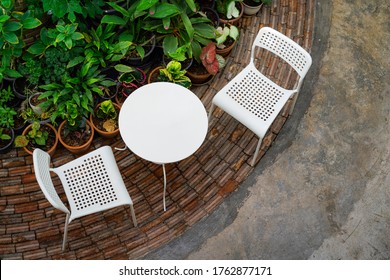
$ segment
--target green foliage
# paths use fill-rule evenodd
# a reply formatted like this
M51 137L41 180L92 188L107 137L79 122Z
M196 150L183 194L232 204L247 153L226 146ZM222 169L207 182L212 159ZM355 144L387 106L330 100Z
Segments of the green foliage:
M0 140L10 140L11 138L11 136L5 133L3 129L4 128L0 128Z
M9 107L4 105L0 105L0 127L5 127L9 128L14 126L14 116L18 114L17 113L14 108Z
M118 64L113 67L117 70L117 71L121 73L118 78L118 81L122 83L134 83L141 84L144 82L145 78L145 74L140 69L133 67L121 64Z
M211 40L215 39L215 29L210 20L196 12L194 1L190 0L186 1L168 0L170 1L159 1L153 8L153 12L149 11L149 16L144 19L143 26L144 29L157 33L157 39L162 42L165 54L169 56L171 54L176 55L186 51L185 54L187 58L195 57L196 59L199 57L202 46L207 45ZM180 58L179 60L183 61L184 59Z
M76 0L41 0L43 5L44 11L47 12L52 12L53 16L59 19L66 19L71 22L75 22L77 20L77 16L81 16L85 18L88 17L94 18L98 14L102 14L102 10L101 8L104 4L104 0L86 0L82 1Z
M165 81L170 82L181 85L187 88L191 87L192 84L190 79L184 74L186 74L186 70L181 70L181 63L177 61L172 60L167 64L166 68L164 68L160 69L159 77L158 78L159 81Z
M118 116L118 115L112 101L110 100L104 100L100 105L96 113L97 117L101 119L111 119L116 120Z
M27 29L32 29L41 25L41 21L34 17L31 11L27 10L26 12L14 11L14 1L6 0L0 0L0 76L0 82L5 77L9 77L14 78L21 77L21 75L15 68L15 60L21 56L25 45L24 41L22 39L23 31Z
M224 48L225 46L223 45L224 43L227 39L229 37L233 39L235 41L238 39L239 35L239 30L236 26L232 25L225 25L227 26L217 28L217 35L216 39L217 47L220 48Z
M218 13L222 14L222 15L226 16L227 19L237 18L239 16L240 12L237 8L236 6L236 2L241 2L244 0L216 0L216 2L215 4L217 8Z
M11 88L11 86L8 86L8 88L3 88L0 92L0 106L6 104L13 99L14 99L14 94Z
M44 146L45 145L48 138L49 134L46 130L41 130L41 126L39 122L34 122L31 127L31 128L26 135L19 135L16 137L14 142L16 147L18 148L27 146L30 142L34 145Z

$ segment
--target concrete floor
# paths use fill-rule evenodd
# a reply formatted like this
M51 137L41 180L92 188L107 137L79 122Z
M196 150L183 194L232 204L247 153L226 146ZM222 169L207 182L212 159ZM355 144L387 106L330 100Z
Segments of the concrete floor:
M390 56L390 5L388 0L369 1L365 0L344 0L322 1L318 0L316 10L315 36L312 50L313 66L306 80L294 113L287 121L276 141L245 182L237 191L230 195L214 213L195 225L182 236L160 249L147 255L144 259L390 259Z

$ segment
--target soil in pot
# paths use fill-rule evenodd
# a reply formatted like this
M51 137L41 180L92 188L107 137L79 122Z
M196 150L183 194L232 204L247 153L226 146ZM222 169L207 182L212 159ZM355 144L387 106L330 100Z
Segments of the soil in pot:
M211 80L214 76L207 72L206 68L195 60L194 61L192 65L187 71L186 75L191 79L193 85L200 85L206 83Z
M3 129L2 133L10 136L12 138L8 140L4 140L0 139L0 152L1 154L6 153L12 148L13 143L15 135L13 129L7 128L3 128Z
M217 47L216 49L216 53L222 55L220 56L227 57L229 55L233 48L236 42L235 40L230 37L228 37L224 43L222 44L226 46L225 47L221 49Z
M94 134L93 129L90 124L88 120L85 127L87 128L71 131L69 131L65 137L64 130L64 126L66 125L66 121L60 124L59 130L61 143L64 144L68 145L72 147L77 147L82 146L86 144L90 141Z

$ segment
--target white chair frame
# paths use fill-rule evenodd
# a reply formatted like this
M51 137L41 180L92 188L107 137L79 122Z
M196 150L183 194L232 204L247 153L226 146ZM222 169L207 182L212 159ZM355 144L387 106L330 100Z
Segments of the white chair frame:
M250 60L249 64L215 95L211 103L211 107L209 111L209 120L211 120L212 115L215 105L219 107L244 125L257 135L259 139L251 165L254 166L263 139L266 133L274 121L289 99L295 94L290 112L290 115L295 105L296 100L304 78L312 63L311 57L309 53L295 42L283 34L269 27L263 27L259 31L252 45ZM255 65L255 56L257 47L265 49L273 53L281 58L291 66L297 73L299 77L294 89L290 90L283 88L272 81L260 72Z
M39 149L34 149L33 155L34 169L37 181L47 200L56 208L66 213L62 250L64 251L67 240L68 225L74 219L91 214L123 205L129 205L134 225L137 226L137 222L132 201L124 183L116 162L112 149L108 146L104 146L59 167L55 168L50 168L50 155ZM56 173L59 177L65 192L70 208L68 209L61 200L53 184L50 171Z

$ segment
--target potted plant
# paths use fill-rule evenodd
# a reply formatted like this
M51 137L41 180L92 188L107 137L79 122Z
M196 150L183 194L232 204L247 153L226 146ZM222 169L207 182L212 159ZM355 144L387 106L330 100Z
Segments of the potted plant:
M263 5L263 4L268 5L272 4L272 0L243 0L244 12L245 15L254 15L260 10Z
M15 137L14 132L11 128L6 128L0 127L0 153L3 154L9 151L12 147L13 142Z
M124 55L121 61L125 64L143 68L147 68L151 61L152 55L156 45L155 35L151 32L145 32L143 19L148 14L147 10L153 6L154 6L156 1L136 0L126 9L114 2L108 2L106 3L116 10L118 15L106 15L102 18L101 23L116 25L120 28L117 33L116 39L121 43L122 47L121 49Z
M35 148L39 148L48 152L52 156L54 155L56 148L58 144L58 137L57 130L49 123L41 125L39 122L34 122L26 127L22 134L17 136L14 141L15 147L20 148L22 147L28 154L32 155Z
M156 33L157 40L161 43L164 53L176 52L176 50L185 51L186 58L194 58L199 57L202 47L215 38L215 28L210 20L205 16L200 16L196 11L196 7L193 0L183 1L172 0L156 4L154 12L148 15L143 24L143 28Z
M244 8L242 2L244 0L216 0L216 9L218 13L220 18L220 22L226 24L238 25L244 11Z
M237 40L239 36L239 28L234 25L225 25L223 26L219 26L217 29L216 44L217 50L216 48L216 53L222 55L223 57L227 57L236 44Z
M95 130L99 133L98 134L105 138L113 138L119 134L118 119L120 109L119 105L114 103L110 100L105 100L97 105L94 111L94 114L90 114L90 121Z
M150 74L148 79L148 83L150 83L154 81L170 82L178 84L183 86L187 88L190 88L192 84L190 78L186 76L186 70L181 70L181 63L173 60L168 63L166 67L160 66L161 67L156 67Z
M211 42L207 46L203 47L201 54L199 58L200 62L197 61L188 69L187 74L191 80L193 84L202 84L207 82L218 73L219 70L224 67L225 63L224 58L216 53L216 47L215 43Z
M115 99L116 103L119 105L123 104L124 100L136 89L144 84L146 80L146 74L142 69L134 67L121 64L117 64L114 68L120 73L118 77L119 86L118 87L118 92Z
M41 25L41 21L36 18L32 15L31 11L21 12L14 10L14 1L6 0L0 0L0 40L1 44L0 51L0 82L5 78L14 78L21 77L21 75L16 69L16 60L22 55L25 44L22 38L24 30L32 29Z

